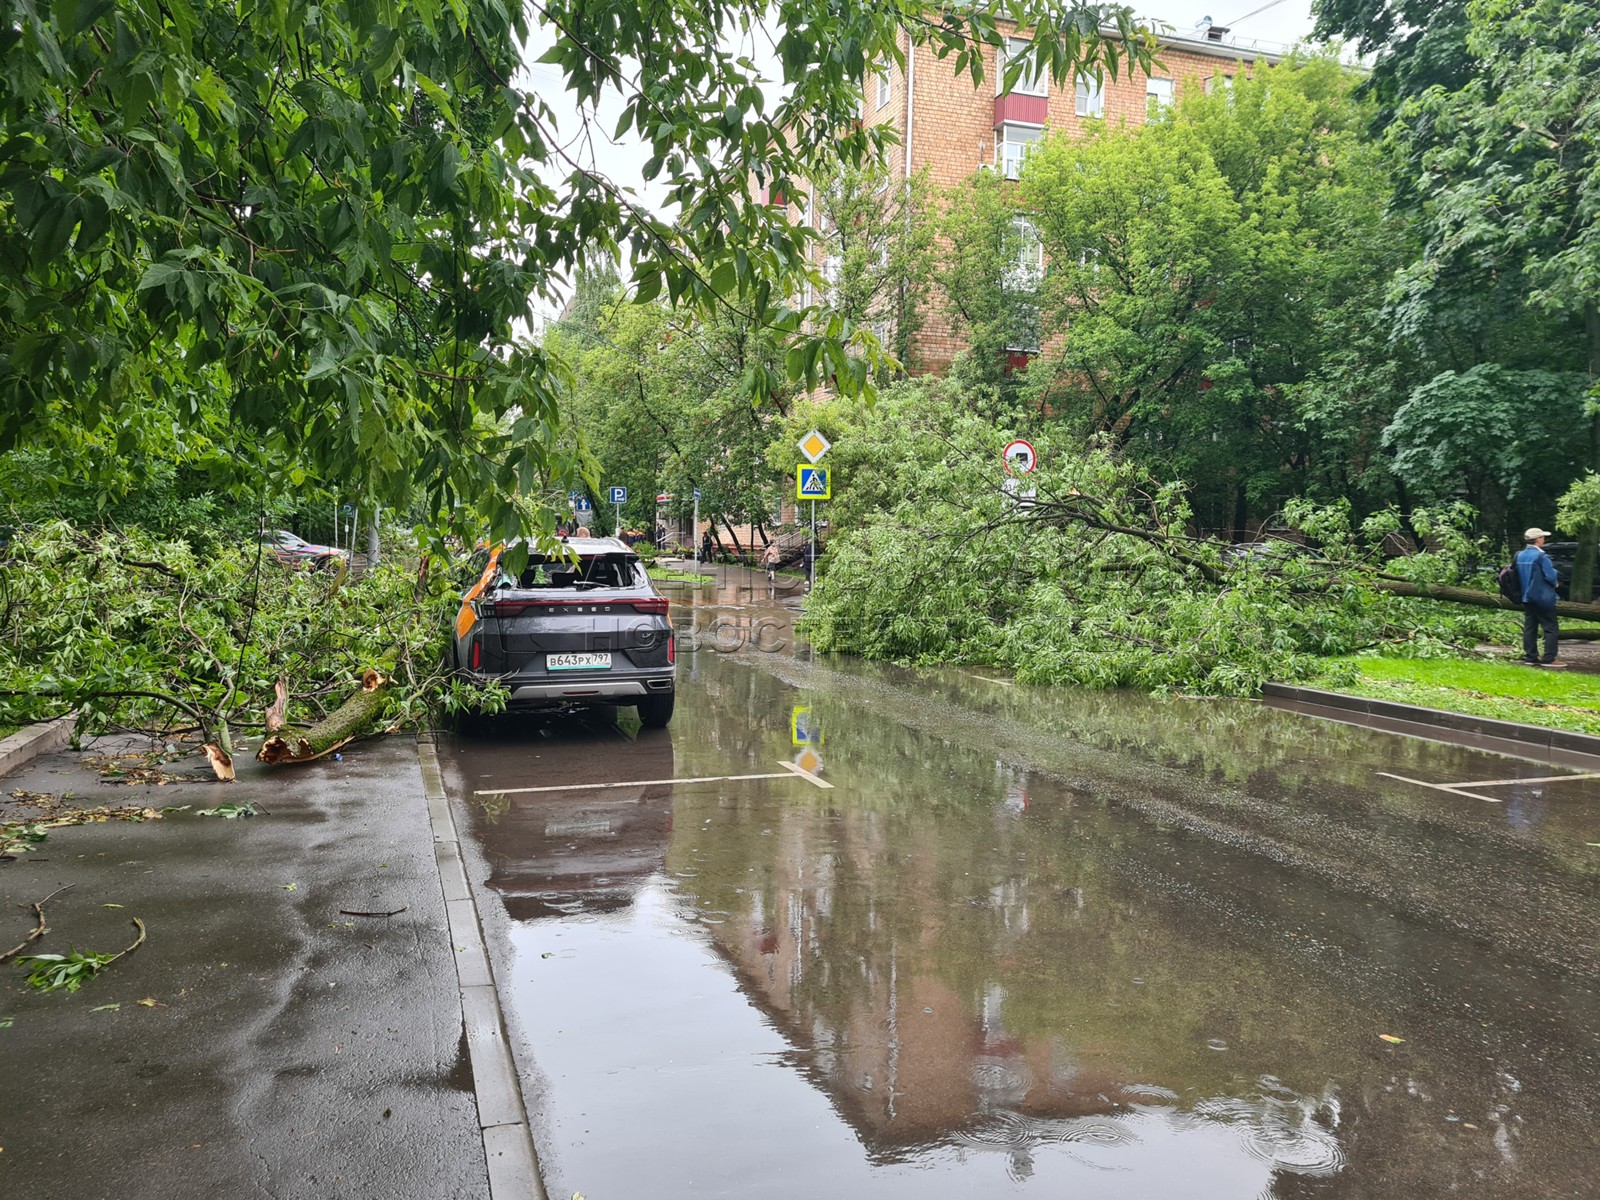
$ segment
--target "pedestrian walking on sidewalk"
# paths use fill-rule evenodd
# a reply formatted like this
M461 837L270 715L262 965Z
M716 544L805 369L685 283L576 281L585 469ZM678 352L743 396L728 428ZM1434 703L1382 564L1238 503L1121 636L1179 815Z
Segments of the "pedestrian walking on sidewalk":
M1545 541L1552 534L1536 526L1525 531L1525 548L1516 556L1515 563L1520 581L1524 613L1523 632L1523 661L1533 665L1555 665L1559 634L1556 614L1557 592L1557 575L1552 560L1543 548ZM1542 628L1544 639L1544 652L1542 660L1538 654L1538 634Z

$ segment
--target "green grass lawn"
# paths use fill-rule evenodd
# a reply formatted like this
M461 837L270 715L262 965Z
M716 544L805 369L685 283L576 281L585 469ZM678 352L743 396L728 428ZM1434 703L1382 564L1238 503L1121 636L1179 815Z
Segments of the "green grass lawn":
M1349 664L1360 673L1354 682L1325 680L1320 685L1330 690L1469 714L1600 735L1600 676L1542 669L1490 659L1414 659L1358 657L1336 661Z
M652 566L647 568L647 572L650 578L658 581L695 583L711 581L714 577L710 575L681 570Z

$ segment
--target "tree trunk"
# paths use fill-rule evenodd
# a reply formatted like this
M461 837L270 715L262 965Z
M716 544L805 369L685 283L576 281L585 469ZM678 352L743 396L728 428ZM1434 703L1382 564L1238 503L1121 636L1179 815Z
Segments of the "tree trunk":
M380 558L380 545L378 511L375 509L371 518L367 532L367 547L366 556L369 567L378 565Z
M1378 578L1370 581L1375 588L1408 597L1425 598L1489 608L1497 608L1518 613L1523 611L1522 606L1511 602L1498 594L1461 587ZM1561 616L1600 621L1600 604L1557 601L1556 612Z
M372 728L381 712L384 692L389 680L374 669L364 672L362 687L325 719L304 732L287 738L281 735L270 736L258 750L257 759L266 764L288 764L309 762L331 753Z
M1597 559L1600 555L1600 527L1590 526L1580 530L1566 531L1578 534L1578 545L1569 592L1571 599L1586 601L1594 594L1593 590ZM1584 313L1588 347L1588 372L1592 388L1600 380L1600 305L1591 299L1585 305ZM1590 464L1593 469L1600 470L1600 410L1590 420Z

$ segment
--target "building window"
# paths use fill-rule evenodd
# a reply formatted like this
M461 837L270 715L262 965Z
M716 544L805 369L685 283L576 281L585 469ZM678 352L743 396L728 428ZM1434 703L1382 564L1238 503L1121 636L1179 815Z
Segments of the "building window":
M1173 103L1174 87L1172 79L1149 78L1146 85L1147 107L1147 120L1155 119Z
M1006 94L1005 79L1007 65L1014 59L1021 59L1029 57L1030 40L1025 38L1008 38L1000 52L996 79L997 95ZM1016 94L1043 97L1048 95L1047 78L1044 71L1035 66L1023 67L1021 73L1010 90L1010 94Z
M889 103L891 95L891 78L889 64L880 64L876 72L876 109L882 109Z
M1003 248L1003 263L1001 285L1004 298L1004 348L1008 351L1036 353L1040 345L1040 319L1038 292L1043 279L1044 260L1042 240L1035 226L1026 216L1018 215L1012 217Z
M1078 117L1104 117L1104 102L1103 81L1093 76L1080 74L1076 80L1075 112Z
M1044 260L1042 239L1032 221L1021 215L1012 216L1009 239L1006 248L1006 266L1003 284L1008 291L1031 291L1037 288L1042 280Z
M821 266L823 285L820 295L822 301L828 308L836 308L839 300L839 281L842 270L842 255L831 253L824 257Z
M1041 127L1006 123L996 130L996 166L1007 179L1017 179L1026 156L1043 135Z

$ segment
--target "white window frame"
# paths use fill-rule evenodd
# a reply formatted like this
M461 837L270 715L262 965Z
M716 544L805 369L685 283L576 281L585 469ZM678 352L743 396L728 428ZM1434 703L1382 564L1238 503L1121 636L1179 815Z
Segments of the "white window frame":
M1011 219L1012 236L1014 240L1015 254L1004 269L1003 282L1008 290L1034 290L1042 283L1044 269L1044 250L1042 238L1035 224L1026 215L1016 214Z
M831 309L837 307L840 276L842 272L843 256L838 253L829 253L823 257L819 270L823 280L823 287L819 297L825 306Z
M1005 178L1013 180L1019 178L1022 165L1031 149L1044 135L1043 126L1006 122L996 128L996 167ZM1026 132L1032 135L1015 140L1010 136L1013 131ZM1016 148L1014 153L1010 152L1012 147Z
M876 71L876 81L877 85L875 110L881 110L889 103L892 93L892 84L889 63L880 63Z
M997 56L996 96L1007 94L1004 85L1005 68L1012 57L1025 55L1031 45L1031 40L1027 38L1007 37ZM1048 74L1041 69L1034 72L1024 71L1011 89L1010 94L1043 97L1048 97Z
M1173 105L1175 97L1175 84L1171 78L1149 77L1146 82L1146 121L1154 119Z
M1078 117L1092 117L1103 118L1105 109L1104 82L1092 75L1078 74L1075 83L1075 112Z

